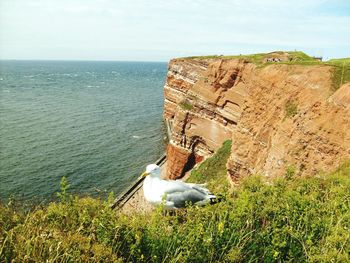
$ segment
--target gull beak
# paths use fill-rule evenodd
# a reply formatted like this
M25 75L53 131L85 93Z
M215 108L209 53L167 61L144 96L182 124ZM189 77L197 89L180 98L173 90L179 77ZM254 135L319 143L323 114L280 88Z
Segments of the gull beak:
M149 176L149 173L145 171L145 172L142 173L141 176L143 178L147 176L148 174Z

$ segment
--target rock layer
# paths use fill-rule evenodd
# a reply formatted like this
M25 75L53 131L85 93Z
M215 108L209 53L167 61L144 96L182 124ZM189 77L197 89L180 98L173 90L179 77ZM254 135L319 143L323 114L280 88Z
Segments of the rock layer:
M174 179L182 176L198 162L218 149L226 139L232 139L232 152L227 165L230 177L234 180L238 177L254 173L259 173L269 176L282 175L288 166L294 166L298 174L314 174L322 170L333 169L345 159L350 157L350 84L345 84L336 92L332 92L332 67L324 65L309 66L289 65L280 63L258 66L243 59L225 59L220 57L212 59L195 58L175 59L170 61L166 84L164 88L165 101L164 108L164 117L173 124L172 139L168 147L168 177Z

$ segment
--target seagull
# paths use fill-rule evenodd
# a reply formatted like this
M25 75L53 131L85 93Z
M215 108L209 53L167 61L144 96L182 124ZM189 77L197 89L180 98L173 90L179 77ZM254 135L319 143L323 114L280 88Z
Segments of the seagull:
M161 179L161 171L159 166L155 164L150 164L146 167L146 171L140 176L145 177L143 184L143 188L144 194L145 199L153 205L163 204L166 209L172 210L184 207L188 204L203 205L210 203L217 203L218 201L217 197L211 193L208 189L204 187L206 185L200 184L186 183L181 181L175 180L165 180Z

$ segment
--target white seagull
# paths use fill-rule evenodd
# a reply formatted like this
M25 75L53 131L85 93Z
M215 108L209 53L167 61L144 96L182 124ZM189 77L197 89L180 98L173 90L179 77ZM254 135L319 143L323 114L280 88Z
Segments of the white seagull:
M145 177L143 184L144 196L147 201L154 205L162 204L168 209L176 209L187 206L186 204L204 205L208 203L215 203L218 201L216 196L211 193L204 185L190 183L186 183L181 181L173 180L164 180L160 178L161 174L160 167L155 164L150 164L146 167L146 171L141 175Z

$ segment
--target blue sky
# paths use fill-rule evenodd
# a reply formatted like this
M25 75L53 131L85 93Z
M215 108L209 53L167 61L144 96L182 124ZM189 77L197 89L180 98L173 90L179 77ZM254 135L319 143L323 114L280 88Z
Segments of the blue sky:
M273 0L153 0L146 1L136 0L0 0L0 59L53 59L76 60L121 60L144 61L167 61L171 58L184 56L218 54L245 54L278 50L302 50L311 55L320 56L327 58L350 57L350 0L295 0L291 1Z

